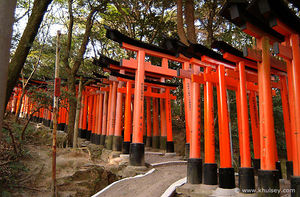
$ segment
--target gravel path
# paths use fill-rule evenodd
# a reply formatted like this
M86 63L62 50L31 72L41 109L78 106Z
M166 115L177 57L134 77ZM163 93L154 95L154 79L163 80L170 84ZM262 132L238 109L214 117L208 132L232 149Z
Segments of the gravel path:
M104 192L97 196L101 197L110 197L114 196L119 197L133 197L131 196L138 197L160 197L165 191L169 186L178 180L186 177L186 164L171 164L173 165L159 166L155 167L156 170L152 173L146 176L128 180L120 182L114 185ZM180 157L173 157L157 155L145 154L145 161L148 163L156 163L168 161L178 161Z

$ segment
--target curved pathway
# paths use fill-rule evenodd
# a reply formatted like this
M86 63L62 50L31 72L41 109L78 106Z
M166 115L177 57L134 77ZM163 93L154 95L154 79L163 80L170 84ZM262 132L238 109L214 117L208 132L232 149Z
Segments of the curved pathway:
M172 184L182 178L186 177L186 164L169 164L167 165L161 165L155 166L155 171L148 175L136 178L125 180L118 183L112 186L97 196L102 197L110 197L114 196L119 197L133 197L131 196L138 197L160 197L168 188ZM179 161L179 157L173 157L157 155L147 154L145 156L145 161L151 164L170 161Z

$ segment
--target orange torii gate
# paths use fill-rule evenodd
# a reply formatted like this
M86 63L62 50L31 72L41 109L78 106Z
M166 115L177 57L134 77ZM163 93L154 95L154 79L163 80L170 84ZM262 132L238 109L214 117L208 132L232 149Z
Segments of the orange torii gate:
M138 58L129 60L123 59L121 67L127 68L135 70L135 83L134 104L133 127L133 131L132 142L130 145L130 165L144 165L144 150L143 135L144 127L143 129L144 121L144 98L145 72L148 72L156 74L163 75L169 77L177 77L177 71L172 69L168 69L168 60L184 63L184 59L175 57L174 54L167 50L132 39L122 34L116 30L113 30L106 26L107 31L106 36L111 39L121 44L122 48L132 51L136 52ZM145 62L145 58L146 54L152 56L162 58L162 67L151 65L151 63Z
M225 89L224 83L228 88L237 91L237 104L239 124L239 132L241 157L246 157L242 166L247 165L247 168L240 168L240 187L250 189L255 187L254 182L254 172L251 163L249 139L249 129L248 131L248 135L241 131L241 127L247 128L248 122L244 125L240 118L241 114L241 105L248 111L247 106L247 100L242 103L240 98L244 96L245 99L246 90L241 90L241 83L246 85L245 77L239 75L232 61L230 64L218 54L200 45L192 45L188 48L182 49L176 49L179 51L188 56L193 56L198 59L190 58L193 74L191 78L192 71L180 70L179 74L183 77L190 78L192 79L193 89L192 97L193 109L195 109L198 104L197 100L199 99L199 87L197 83L205 84L205 96L204 94L205 101L204 108L205 106L205 153L204 176L204 184L217 184L217 165L215 164L214 151L214 135L213 126L211 122L213 119L213 106L208 104L213 102L209 95L212 96L212 92L211 83L216 84L218 91L218 106L219 116L227 118L227 107L226 94L220 89ZM231 158L230 143L229 141L225 142L223 137L220 136L221 166L219 173L219 185L223 188L234 188L235 186L234 172L230 162ZM191 151L192 157L200 159L200 144L198 143L200 139L195 131L194 135L192 132L192 138ZM257 74L252 70L247 72L247 85L249 92L254 92L258 90L258 88L255 84L257 81ZM198 170L194 166L194 172L191 168L190 176L188 172L188 180L192 183L201 183L202 179L201 171L201 165L198 165ZM226 131L226 124L228 132L228 120L221 119L219 118L220 131ZM197 119L195 118L191 121L195 128L191 130L197 131L199 127ZM199 75L199 71L196 72L197 66L205 67L205 71ZM199 117L197 110L193 111L193 117ZM248 148L248 153L244 154L243 146L244 147ZM280 85L273 82L273 87L277 87ZM254 144L257 146L258 141L256 136ZM248 121L248 115L241 115ZM251 110L252 116L255 116L255 111ZM173 48L178 48L173 42ZM203 56L204 53L211 57ZM239 95L243 91L245 95ZM210 72L213 70L217 70L217 72ZM244 77L244 80L237 80ZM225 66L227 69L221 68ZM258 145L255 151L257 152ZM221 113L223 109L225 112ZM228 156L225 155L227 151ZM202 55L202 58L198 57ZM226 77L224 74L226 71ZM196 60L201 59L202 61Z
M275 164L276 158L275 150L276 146L276 141L274 131L274 123L272 107L271 88L270 77L272 72L271 68L275 69L283 73L280 77L282 85L281 93L284 111L284 118L287 146L288 157L287 168L290 177L293 168L293 175L291 178L291 188L294 189L291 193L292 196L300 196L300 164L299 160L300 144L300 139L298 133L300 126L300 113L296 110L300 105L299 92L298 88L300 80L300 74L299 67L300 61L299 57L300 53L299 42L299 29L300 19L292 13L285 1L279 0L272 1L266 0L257 0L249 5L246 1L235 2L229 1L224 7L222 13L223 16L237 25L242 26L244 32L256 38L257 48L253 49L247 48L244 53L244 56L257 62L259 81L259 100L260 122L261 154L261 169L259 172L259 187L263 189L271 188L272 189L279 189L279 183ZM285 60L286 65L279 66L273 62L279 62L270 53L271 44L273 47L273 51ZM287 76L288 86L286 83Z
M143 141L146 145L146 146L150 147L152 142L151 129L151 113L150 109L151 103L150 97L164 99L165 101L165 105L161 105L167 109L163 112L161 109L161 114L166 113L166 117L170 117L166 120L161 116L162 126L167 125L165 132L161 133L161 137L159 137L158 128L158 116L153 116L153 122L154 126L153 131L153 148L159 148L164 149L168 152L174 152L174 144L172 138L171 108L170 103L170 99L175 99L175 97L170 94L170 90L175 88L176 85L154 81L159 79L159 75L156 76L146 72L146 76L155 79L153 80L145 79L145 85L148 90L143 93L146 98L147 108L147 129L144 129L144 134ZM131 139L131 99L132 93L130 92L135 90L132 87L132 80L134 80L134 75L135 71L131 69L120 67L120 63L113 60L104 56L100 56L100 57L95 63L103 67L105 71L109 71L111 75L108 80L112 81L119 82L118 89L118 95L126 94L125 105L125 111L123 153L128 154L129 152L129 147ZM120 139L121 135L120 128L121 113L116 112L116 124L114 136L113 145L112 146L113 150L121 150L122 141ZM166 89L164 93L153 92L152 88L153 89L160 89L162 88ZM158 112L158 107L154 99L153 106L154 110L154 114ZM120 104L118 104L121 99L117 100L117 104L116 108L118 112L121 108ZM124 82L122 81L126 82L126 87L119 86ZM126 70L126 74L124 74Z

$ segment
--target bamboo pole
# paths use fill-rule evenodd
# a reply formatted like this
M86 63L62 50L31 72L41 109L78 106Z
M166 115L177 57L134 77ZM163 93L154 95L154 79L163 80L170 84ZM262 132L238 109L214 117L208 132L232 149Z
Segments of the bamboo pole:
M53 197L57 197L56 178L56 140L57 126L57 122L58 102L60 94L60 85L59 70L59 66L60 42L60 35L61 35L60 31L57 31L56 53L55 73L54 95L53 114L53 136L52 155L52 195Z

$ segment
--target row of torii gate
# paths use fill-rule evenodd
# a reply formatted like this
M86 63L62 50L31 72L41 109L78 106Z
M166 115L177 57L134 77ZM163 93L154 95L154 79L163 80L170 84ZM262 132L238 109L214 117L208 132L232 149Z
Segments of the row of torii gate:
M101 83L91 85L84 88L80 113L79 130L79 137L90 139L93 143L103 145L107 148L129 154L130 165L137 166L145 165L144 158L145 146L164 149L168 152L174 152L174 144L172 134L172 123L171 100L177 98L170 93L178 85L165 82L174 77L182 78L184 95L186 131L186 151L189 156L187 168L188 183L214 185L219 184L220 188L230 189L236 187L229 124L227 96L227 90L235 90L238 121L239 148L240 152L239 187L241 192L253 193L255 188L255 176L257 171L259 188L266 189L269 193L261 192L262 197L267 195L274 196L279 195L274 189L280 189L279 181L282 177L281 172L281 165L278 157L274 127L272 95L276 94L275 89L280 90L284 122L287 154L286 170L287 178L291 180L292 196L300 196L300 139L299 135L300 125L300 87L300 50L299 45L300 19L291 12L283 0L254 0L250 5L245 1L227 1L220 14L238 26L246 33L256 39L256 45L252 48L247 48L242 52L221 41L215 41L213 45L222 55L199 44L193 44L186 46L178 41L170 39L166 40L162 48L129 38L116 30L106 27L106 37L119 43L122 48L135 54L135 58L125 59L119 62L102 56L94 62L111 75L107 78L97 74L102 79ZM217 108L219 131L219 145L220 159L218 168L215 154L214 99L217 99ZM201 143L201 111L200 86L204 87L204 161L200 151ZM59 112L59 129L68 124L67 109L61 108ZM46 124L50 125L51 111L42 109L36 116L40 121L45 120ZM7 109L14 111L17 105L18 96L14 96ZM154 65L149 61L149 56L162 59L160 65ZM175 62L181 65L181 69L176 70L170 69L170 62ZM250 144L250 124L252 134L254 158L251 157ZM30 107L24 107L22 113L29 113ZM216 87L217 98L212 95Z

